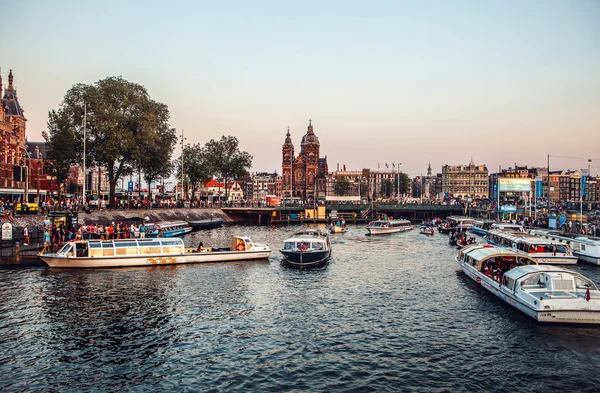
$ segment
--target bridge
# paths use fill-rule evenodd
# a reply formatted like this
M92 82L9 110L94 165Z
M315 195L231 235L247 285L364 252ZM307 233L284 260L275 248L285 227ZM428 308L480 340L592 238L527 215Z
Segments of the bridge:
M344 218L347 222L366 222L376 219L378 215L384 214L397 218L404 218L416 222L433 219L437 217L444 218L451 215L465 215L464 207L457 205L412 204L382 203L378 202L370 204L324 204L326 212L325 217L316 217L314 210L317 206L309 205L286 205L271 207L236 207L222 208L222 211L235 221L258 225L266 225L282 223L312 223L327 222L336 217Z

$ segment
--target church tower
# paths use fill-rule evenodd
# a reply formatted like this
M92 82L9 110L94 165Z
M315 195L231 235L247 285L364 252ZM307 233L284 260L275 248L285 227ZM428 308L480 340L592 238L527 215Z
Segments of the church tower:
M301 158L306 167L305 170L306 181L305 185L306 197L314 194L315 183L318 169L320 144L318 137L314 133L312 124L312 120L309 120L309 124L307 129L307 133L303 136L301 143Z
M289 127L288 128L285 141L282 148L282 176L283 180L282 185L282 195L286 195L289 197L291 197L290 193L293 186L292 183L292 175L294 156L294 147L291 138Z

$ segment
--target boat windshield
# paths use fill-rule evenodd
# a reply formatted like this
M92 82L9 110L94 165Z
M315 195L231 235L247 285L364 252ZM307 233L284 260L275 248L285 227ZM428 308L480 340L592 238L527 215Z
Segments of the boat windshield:
M66 243L58 252L58 254L65 255L74 255L74 250L73 243Z

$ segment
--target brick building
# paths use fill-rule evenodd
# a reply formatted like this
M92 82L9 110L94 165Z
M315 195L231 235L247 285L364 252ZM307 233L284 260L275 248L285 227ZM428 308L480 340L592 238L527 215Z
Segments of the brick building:
M24 111L19 102L17 95L17 91L14 85L14 80L12 70L10 70L8 77L8 86L4 88L1 74L0 77L0 96L2 97L0 111L0 195L7 198L20 198L25 193L27 173L26 152L26 123L27 119L24 116Z
M301 152L296 156L291 138L289 127L287 132L285 141L282 150L282 189L281 193L284 198L296 197L302 200L314 200L315 196L320 199L325 197L328 171L327 158L320 158L320 143L318 138L314 133L312 122L310 119L307 132L303 137L301 143Z

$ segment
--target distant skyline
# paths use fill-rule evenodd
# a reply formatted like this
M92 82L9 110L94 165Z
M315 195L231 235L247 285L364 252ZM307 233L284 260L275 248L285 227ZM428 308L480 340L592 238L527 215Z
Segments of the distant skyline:
M77 83L89 84L114 75L144 85L153 99L167 104L171 113L171 125L191 143L204 143L228 134L238 137L241 148L254 156L252 171L281 171L281 149L288 126L297 152L310 118L321 144L321 156L327 156L330 171L344 164L349 171L401 163L401 169L412 177L426 173L429 161L435 174L446 164L486 164L491 173L502 167L518 165L545 166L547 154L553 155L550 168L587 168L590 158L593 176L600 172L600 0L505 1L308 1L298 2L254 1L191 2L127 1L80 2L67 0L54 2L24 0L0 5L3 17L0 26L0 66L4 85L12 68L20 102L24 106L29 141L41 141L49 110L57 109L67 90Z

